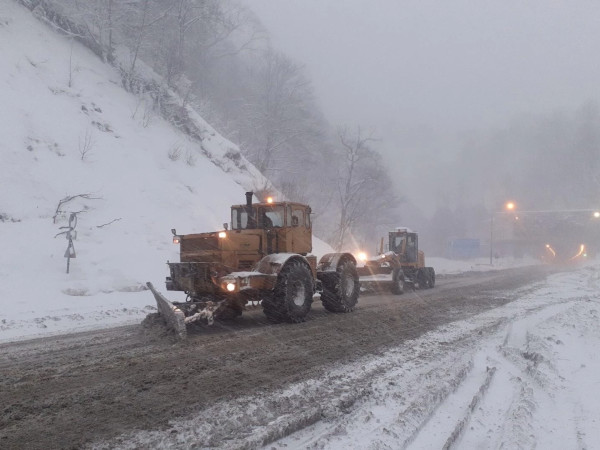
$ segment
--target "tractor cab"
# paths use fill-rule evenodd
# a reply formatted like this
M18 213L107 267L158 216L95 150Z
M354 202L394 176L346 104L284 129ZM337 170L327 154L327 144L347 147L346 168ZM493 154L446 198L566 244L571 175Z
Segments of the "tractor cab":
M237 234L252 234L261 236L262 245L258 246L263 254L282 253L295 253L306 255L312 251L312 239L311 210L308 205L292 202L274 202L269 198L266 202L252 203L250 195L245 205L235 205L231 207L231 232Z
M397 254L402 262L411 263L417 263L418 259L418 234L409 230L408 228L396 228L395 230L389 232L389 250Z

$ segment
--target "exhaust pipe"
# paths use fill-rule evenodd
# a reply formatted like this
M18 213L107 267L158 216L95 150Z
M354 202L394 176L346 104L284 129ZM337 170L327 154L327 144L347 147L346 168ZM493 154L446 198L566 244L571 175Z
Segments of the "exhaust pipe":
M257 226L257 221L255 217L252 205L252 201L253 193L252 191L245 193L246 197L246 204L245 209L248 215L248 217L247 228L251 229L252 228L256 228Z

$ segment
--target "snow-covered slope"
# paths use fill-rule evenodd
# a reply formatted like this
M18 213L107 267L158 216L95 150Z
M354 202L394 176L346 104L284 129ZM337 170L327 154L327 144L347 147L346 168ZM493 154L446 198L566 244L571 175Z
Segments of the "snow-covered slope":
M53 31L16 2L5 0L0 5L0 224L0 341L31 333L31 323L42 333L139 320L149 311L144 306L153 304L151 294L141 291L144 282L151 281L161 287L166 273L165 261L178 259L177 248L171 242L171 227L183 233L217 230L229 219L229 205L243 203L245 190L263 187L268 183L248 161L239 162L239 150L206 124L205 137L202 147L156 115L146 103L123 89L115 69L103 63L86 48ZM70 274L66 274L65 236L54 237L66 226L70 212L78 212L77 238L75 242L76 259L71 260ZM57 215L58 203L70 195L77 198L62 205ZM237 165L232 166L226 155L236 154Z

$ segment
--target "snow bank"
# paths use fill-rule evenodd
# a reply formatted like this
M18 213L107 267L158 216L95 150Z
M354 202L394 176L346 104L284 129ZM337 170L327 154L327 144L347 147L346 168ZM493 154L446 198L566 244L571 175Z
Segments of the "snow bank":
M437 274L453 274L466 272L481 271L500 270L510 268L536 265L541 264L539 260L530 257L520 258L500 258L494 259L491 266L488 258L477 258L466 260L454 260L438 257L426 257L426 264L434 268Z

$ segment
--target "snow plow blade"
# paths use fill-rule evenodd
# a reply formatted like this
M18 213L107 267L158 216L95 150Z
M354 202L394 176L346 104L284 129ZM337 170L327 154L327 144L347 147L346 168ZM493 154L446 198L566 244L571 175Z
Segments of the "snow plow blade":
M155 289L151 282L147 282L147 286L152 292L155 298L159 315L162 317L166 324L167 328L173 330L181 340L187 338L187 329L184 321L185 317L184 313L177 307L163 296L160 292Z
M361 292L370 293L376 293L380 294L389 292L391 287L393 283L391 278L381 278L369 276L367 277L362 277L362 275L359 279Z

